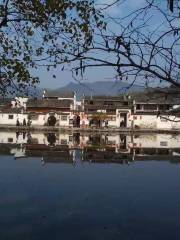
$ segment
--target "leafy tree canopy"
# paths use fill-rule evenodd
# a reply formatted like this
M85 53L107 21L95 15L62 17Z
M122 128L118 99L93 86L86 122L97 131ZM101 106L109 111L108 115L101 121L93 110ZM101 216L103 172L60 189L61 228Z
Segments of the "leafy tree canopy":
M39 66L43 65L47 66L48 71L50 67L55 67L62 62L67 63L68 61L67 53L73 52L77 56L81 50L89 47L93 43L94 30L96 27L105 29L106 25L103 21L103 17L101 13L95 9L93 0L74 1L72 0L0 0L0 94L12 93L17 90L22 91L29 86L37 85L39 79L31 75L31 70Z

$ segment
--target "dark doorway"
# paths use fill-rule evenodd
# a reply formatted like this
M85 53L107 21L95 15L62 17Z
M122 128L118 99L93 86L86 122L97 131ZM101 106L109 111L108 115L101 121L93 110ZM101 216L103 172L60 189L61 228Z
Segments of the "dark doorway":
M73 119L73 127L75 127L79 128L80 126L80 116L79 115L75 115Z
M47 138L47 140L50 146L54 146L56 141L56 137L55 133L48 133Z
M121 119L122 119L120 123L120 127L127 127L127 113L120 113L121 115Z
M56 119L54 115L50 115L52 116L49 116L48 121L48 125L51 126L55 126L57 120Z

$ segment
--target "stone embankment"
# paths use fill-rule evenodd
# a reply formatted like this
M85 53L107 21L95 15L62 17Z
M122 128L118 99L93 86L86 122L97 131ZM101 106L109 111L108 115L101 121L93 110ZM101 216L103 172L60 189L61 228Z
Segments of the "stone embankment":
M6 130L5 131L33 132L33 131L38 132L83 132L102 133L107 133L105 132L114 133L179 133L180 135L180 129L143 129L133 128L135 129L129 128L113 128L109 127L107 128L87 127L76 128L72 127L61 127L55 126L57 127L45 126L20 126L4 125L0 125L0 131Z

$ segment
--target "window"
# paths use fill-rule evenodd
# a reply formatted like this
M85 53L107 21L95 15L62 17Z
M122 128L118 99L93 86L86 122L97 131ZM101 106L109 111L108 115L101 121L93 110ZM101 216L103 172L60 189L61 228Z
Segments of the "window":
M13 119L15 117L12 115L8 115L8 119Z
M124 106L128 106L128 102L124 102L123 104Z
M136 109L139 110L141 109L141 105L139 104L137 104Z
M167 105L163 104L165 105L159 105L159 109L162 110L169 110L173 107L171 105Z
M166 110L166 106L164 105L159 105L159 110Z
M92 99L90 102L91 106L93 103Z
M68 116L64 115L62 116L61 117L62 122L63 121L67 121L67 117Z
M160 146L167 146L168 145L167 142L163 141L164 142L160 142Z
M100 109L98 109L97 112L102 113L106 113L106 110Z
M13 142L13 138L8 138L8 142L11 143Z
M73 136L69 136L69 141L72 142L73 140Z
M153 104L148 104L144 105L144 110L157 110L157 105Z

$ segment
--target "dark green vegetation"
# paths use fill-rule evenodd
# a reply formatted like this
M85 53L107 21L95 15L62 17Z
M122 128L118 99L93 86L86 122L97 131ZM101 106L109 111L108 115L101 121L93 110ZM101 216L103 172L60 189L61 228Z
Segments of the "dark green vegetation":
M92 44L94 29L95 27L102 28L106 27L102 20L102 16L99 11L95 10L93 2L90 0L80 1L62 0L64 1L54 0L45 1L43 0L32 0L28 1L16 0L1 0L0 3L0 94L6 94L8 89L12 93L15 89L20 91L28 86L35 85L39 80L38 78L31 75L31 68L37 68L41 65L47 66L47 70L51 67L56 68L56 66L62 62L68 62L66 51L78 55L81 45L85 48Z

